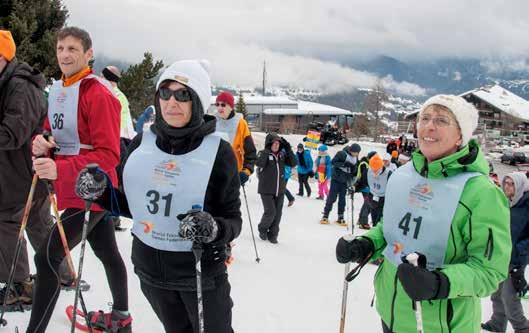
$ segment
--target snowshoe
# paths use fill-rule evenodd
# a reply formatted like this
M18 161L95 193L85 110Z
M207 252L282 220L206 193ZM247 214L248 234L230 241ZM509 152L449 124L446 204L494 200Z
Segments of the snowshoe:
M94 333L132 333L131 327L132 319L130 315L125 318L119 318L120 315L113 312L109 313L105 313L101 310L96 312L94 311L89 312L87 316L88 317ZM86 318L81 310L77 309L77 314L75 326L79 330L87 332L89 331L86 323ZM71 322L73 316L73 306L69 305L66 309L66 313Z
M68 291L75 291L76 289L74 281L67 281L61 280L61 290ZM89 290L90 288L90 284L89 284L84 280L80 280L80 290L81 292L85 292Z
M329 224L329 221L327 217L323 217L320 221L320 224Z
M88 326L86 325L86 321L84 313L79 309L77 309L76 312L77 313L76 318L75 327L79 330L83 331L84 332L89 332ZM66 314L70 322L72 322L73 318L73 305L69 305L66 309ZM95 329L94 328L92 324L93 333L102 333L102 331Z

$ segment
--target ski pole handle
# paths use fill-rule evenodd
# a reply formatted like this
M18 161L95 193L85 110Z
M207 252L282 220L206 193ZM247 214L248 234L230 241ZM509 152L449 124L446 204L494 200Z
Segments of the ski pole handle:
M422 314L422 308L421 303L420 301L416 301L414 302L415 306L415 313L417 325L417 333L424 333L423 329ZM414 253L411 253L406 256L406 260L412 265L416 267L420 266L419 265L419 256L416 252L412 252Z

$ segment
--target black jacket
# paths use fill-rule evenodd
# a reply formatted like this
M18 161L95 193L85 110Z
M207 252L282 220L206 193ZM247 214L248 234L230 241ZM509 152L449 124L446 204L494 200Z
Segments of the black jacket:
M529 191L524 193L524 194L517 204L511 207L511 233L512 245L511 266L523 266L529 264Z
M278 154L272 153L271 148L273 141L279 139L278 135L274 133L271 133L266 136L265 143L265 148L258 153L256 165L257 166L258 186L258 193L278 196L285 192L286 182L284 177L285 169L285 165L292 167L296 167L296 159L290 145L281 144Z
M353 164L347 161L348 154L346 151L347 148L345 148L341 151L337 152L331 161L332 167L332 181L340 182L341 183L350 184L355 176L357 171L356 166L359 163Z
M204 210L212 215L219 226L219 237L211 244L205 244L202 260L203 275L206 290L208 284L213 283L213 277L226 273L226 245L240 234L242 223L240 208L239 190L240 186L236 160L231 146L228 142L221 140L205 195ZM196 284L195 261L193 253L163 251L152 248L135 238L133 243L132 260L140 280L160 288L182 290L193 289ZM157 133L156 145L164 152L175 155L184 154L197 148L205 136L215 131L215 117L204 115L205 123L182 142L176 142ZM123 192L116 191L120 216L131 217L126 197ZM106 193L96 202L108 210L116 211L116 205L112 205L109 187ZM138 134L132 141L127 150L127 154L123 161L122 169L126 165L128 158L140 144L142 139L142 134ZM184 191L177 195L186 195Z
M29 192L33 175L32 169L31 148L32 137L39 132L47 113L47 103L43 89L45 85L44 77L37 71L33 69L28 65L13 59L4 69L0 75L0 218L7 218L17 211L23 208ZM46 188L43 183L39 181L34 197L37 198L46 195Z

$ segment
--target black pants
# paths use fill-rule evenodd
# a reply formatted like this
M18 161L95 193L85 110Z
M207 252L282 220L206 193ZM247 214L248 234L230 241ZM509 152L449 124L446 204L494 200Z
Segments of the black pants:
M383 322L385 321L381 321L382 323L382 325L383 333L392 333L388 326Z
M369 200L370 200L369 193L362 192L362 194L364 201L359 214L359 218L358 223L361 224L368 224L368 218L371 213L372 222L373 221L374 221L373 215L371 210L371 206Z
M299 195L303 196L304 192L303 186L304 187L305 187L307 193L307 197L308 195L310 198L311 193L311 189L309 183L308 184L309 174L298 174L299 189L298 194Z
M385 197L379 197L377 202L373 198L373 196L370 192L369 197L369 203L371 212L372 222L373 226L376 226L383 216L383 211L385 199Z
M285 189L285 196L286 196L288 201L290 202L295 201L295 199L291 192L287 189Z
M261 194L261 198L263 203L264 208L264 212L258 227L259 233L265 233L268 235L268 239L277 239L279 231L279 225L281 220L284 197L284 193L278 196Z
M7 283L11 266L15 254L15 250L21 225L24 208L22 207L9 216L0 217L0 233L1 237L0 246L0 282ZM50 203L47 197L40 197L33 201L25 231L28 239L35 251L37 251L47 239L47 235L53 227L52 217L50 213ZM30 277L29 260L27 249L27 240L23 238L20 252L14 274L14 282L21 282L26 280ZM72 280L65 260L59 267L59 275L64 282Z
M60 287L57 271L65 255L57 227L55 226L35 255L35 262L37 270L37 277L32 310L27 333L45 332L59 295ZM91 212L87 240L96 255L103 264L113 299L113 308L122 311L128 311L127 275L125 266L118 249L112 224L102 222L103 212L96 213ZM65 210L61 217L64 222L64 228L69 247L72 250L81 240L84 217L84 210L70 208Z
M333 205L338 197L338 216L342 218L344 214L346 203L346 197L347 187L345 183L338 182L331 179L330 191L329 192L324 209L324 217L328 218L331 211Z
M141 289L156 314L162 323L167 333L198 333L198 322L197 291L177 291L158 288L141 281ZM233 303L230 296L231 287L227 279L226 274L215 279L215 288L212 290L203 290L203 302L204 324L205 332L210 333L234 333L231 326L232 318L232 311Z

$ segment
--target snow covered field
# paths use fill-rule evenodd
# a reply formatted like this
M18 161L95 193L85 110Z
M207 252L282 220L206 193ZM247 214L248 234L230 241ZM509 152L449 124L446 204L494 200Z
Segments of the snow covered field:
M325 225L318 224L324 202L316 199L317 185L312 183L313 194L311 198L297 197L294 206L284 208L278 245L256 239L261 263L256 263L246 208L243 200L241 208L243 215L243 230L234 247L235 262L229 269L234 304L233 313L233 326L236 333L321 333L338 332L343 284L344 266L337 263L334 252L337 239L349 231L335 224ZM347 310L346 332L381 332L380 320L374 308L370 306L373 295L373 277L377 266L366 265L360 276L349 285L349 298ZM130 261L131 239L130 232L118 232L117 237L121 252L128 269L130 309L134 319L133 332L163 332L162 328L139 288L139 283ZM88 309L107 309L110 296L103 268L88 246L85 260L84 277L93 287L84 294ZM62 292L47 332L69 332L69 325L64 310L68 304L73 304L74 292ZM257 178L253 176L246 187L253 226L255 232L263 210L257 191ZM16 324L23 333L31 314L27 313L6 313L9 326L0 330L6 332L14 332ZM380 144L362 144L362 156L370 150L384 151L384 146ZM492 310L489 298L483 300L483 319L488 319ZM362 196L357 194L354 205L355 221L362 204ZM294 148L301 140L302 136L292 135L287 137ZM258 146L262 147L264 134L255 132L254 137ZM297 189L297 182L291 180L287 186L294 194ZM330 147L331 157L342 146ZM330 217L333 222L336 218L336 204ZM73 251L76 264L79 247ZM124 219L122 224L129 226L131 222ZM529 311L529 303L524 302L524 308ZM355 235L363 232L355 228Z

